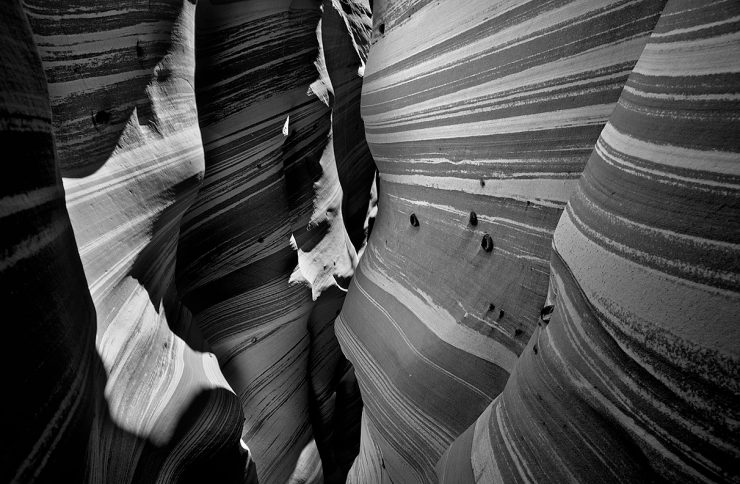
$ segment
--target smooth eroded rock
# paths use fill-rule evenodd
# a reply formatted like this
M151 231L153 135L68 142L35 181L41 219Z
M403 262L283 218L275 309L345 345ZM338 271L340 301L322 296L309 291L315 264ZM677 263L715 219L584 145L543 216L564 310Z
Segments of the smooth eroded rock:
M210 352L182 304L174 284L175 257L181 218L197 192L204 167L194 90L194 5L187 1L138 3L123 9L118 2L67 2L63 4L31 1L25 4L49 83L54 128L67 205L84 271L97 314L97 349L105 371L105 398L97 412L89 448L88 474L91 482L201 481L207 477L225 482L241 480L244 470L238 442L242 417L237 398L221 374L216 357Z
M246 419L242 437L252 451L261 482L285 482L289 479L317 479L318 473L304 467L317 465L313 449L321 454L324 478L342 482L357 449L334 432L336 424L356 413L355 422L340 431L358 435L359 416L357 390L340 383L350 368L341 354L332 327L357 261L355 244L362 246L373 173L357 111L358 69L367 46L362 36L369 12L358 2L343 2L355 16L348 16L338 2L274 1L200 2L197 23L197 103L205 150L206 168L203 184L196 200L183 219L178 256L178 284L207 341L213 346L225 375L239 396ZM348 236L342 205L349 207L355 240ZM340 455L346 448L356 451Z
M517 364L504 391L452 447L437 465L442 482L738 482L740 443L737 424L740 410L740 329L737 317L740 307L740 117L740 28L738 3L670 0L626 84L554 234L548 302L554 306L549 322L542 321Z
M0 425L4 440L0 462L0 481L5 482L83 482L87 460L87 448L97 403L102 396L101 365L95 349L95 310L88 290L64 201L64 192L56 161L47 88L41 64L21 2L5 2L0 16L0 143L4 152L4 173L0 180L0 290L6 341L3 353L4 380L3 413Z
M352 482L363 482L385 473L393 482L431 482L436 480L435 464L445 450L500 393L537 324L546 297L552 232L662 8L663 1L631 2L574 1L566 2L417 1L373 3L374 37L363 79L362 110L368 143L379 170L379 213L371 238L351 286L337 326L338 337L357 374L365 406L366 424L362 450L363 462L351 475ZM385 465L371 472L368 465L379 462Z

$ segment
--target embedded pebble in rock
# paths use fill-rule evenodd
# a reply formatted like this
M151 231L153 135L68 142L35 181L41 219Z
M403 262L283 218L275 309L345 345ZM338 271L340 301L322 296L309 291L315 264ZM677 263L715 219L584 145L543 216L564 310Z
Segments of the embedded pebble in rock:
M374 1L374 34L364 74L362 110L367 140L379 172L379 214L336 327L343 350L353 364L362 393L366 420L361 447L362 465L352 471L350 482L365 482L384 473L394 482L434 482L435 464L449 446L499 394L537 325L546 298L552 233L585 164L663 7L663 1L628 2L578 1L552 2L429 1L416 0L404 2ZM369 470L370 463L385 462L381 469Z
M554 234L547 318L539 327L515 367L503 393L453 445L437 465L441 483L490 482L739 482L740 435L737 426L740 415L740 327L737 322L740 311L740 104L740 5L736 2L669 0L602 133Z

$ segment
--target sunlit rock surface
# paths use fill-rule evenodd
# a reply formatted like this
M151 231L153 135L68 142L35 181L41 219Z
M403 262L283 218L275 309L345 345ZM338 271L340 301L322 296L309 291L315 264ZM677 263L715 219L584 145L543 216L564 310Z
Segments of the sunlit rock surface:
M516 361L536 327L547 293L549 256L553 230L663 6L663 2L534 2L444 1L374 2L374 34L363 85L362 110L369 145L379 171L379 216L336 327L343 350L354 365L366 409L360 458L350 478L354 482L369 482L386 473L395 482L434 482L435 464L445 450L501 392Z
M650 482L736 482L740 477L739 399L740 285L740 103L740 5L735 2L669 1L628 82L554 233L548 302L555 310L541 323L518 363L503 393L454 444L438 465L442 482Z
M194 4L176 1L138 4L121 9L119 2L67 2L63 4L28 1L25 6L47 75L60 172L63 177L66 203L87 282L97 314L96 347L104 368L105 396L96 412L90 439L87 471L90 482L198 481L207 477L226 482L239 480L243 472L239 444L242 417L237 398L224 379L215 356L209 352L177 294L174 282L175 256L181 218L197 192L204 167L193 85L194 67Z

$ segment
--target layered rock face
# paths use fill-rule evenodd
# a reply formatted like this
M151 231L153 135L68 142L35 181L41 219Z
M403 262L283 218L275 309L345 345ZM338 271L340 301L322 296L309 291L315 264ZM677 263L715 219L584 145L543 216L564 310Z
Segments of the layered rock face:
M314 434L327 479L343 481L355 454L350 443L334 442L334 420L352 416L359 423L358 393L351 368L342 356L333 333L333 321L342 304L347 279L352 276L358 255L344 225L343 204L351 209L348 218L361 232L366 217L374 169L367 148L349 138L363 135L358 116L359 94L346 91L359 88L364 57L369 29L369 10L362 3L348 4L349 17L339 2L281 1L219 3L201 2L198 8L197 97L206 158L206 175L196 201L183 219L178 256L178 283L185 300L217 355L225 375L239 395L246 419L242 438L252 450L261 482L286 482L299 461L299 456ZM365 237L353 229L359 246ZM335 399L344 402L335 415ZM340 431L353 436L352 425ZM334 119L334 105L340 114Z
M352 476L354 482L376 481L381 474L396 482L434 482L435 464L445 450L500 393L535 327L546 299L551 235L585 164L662 9L664 2L427 2L374 2L375 35L366 69L362 97L362 111L368 142L379 171L379 217L337 324L337 333L345 353L355 366L366 410L361 454Z
M492 482L739 482L740 360L740 212L740 8L736 1L662 0L455 1L279 0L110 2L25 0L8 4L0 14L0 136L11 159L0 182L0 290L11 340L23 352L6 362L13 394L3 418L2 480L9 482L485 483Z
M62 185L55 159L47 88L30 29L19 2L6 2L0 14L0 141L6 155L6 170L0 181L0 300L6 312L4 318L8 346L22 346L22 354L5 347L3 354L6 387L1 428L6 441L2 445L0 476L2 482L64 481L81 482L85 472L85 451L92 425L97 395L102 389L95 377L99 363L95 349L95 311L86 284L64 200ZM9 396L11 389L18 392L17 398Z
M203 171L203 153L197 121L193 84L194 66L194 6L188 2L168 2L135 6L121 10L117 2L86 2L58 4L27 2L26 7L49 83L59 167L64 180L65 198L90 293L97 313L96 346L105 371L105 397L96 413L89 444L88 475L90 482L120 482L196 480L212 475L229 482L242 477L238 434L242 419L238 400L220 372L216 357L208 351L187 310L180 303L174 283L175 255L181 217L195 196ZM205 471L201 464L218 462L220 469Z
M202 319L196 323L180 299L173 277L182 217L200 188L204 161L194 87L195 6L187 2L165 2L122 9L107 3L52 4L28 2L25 7L34 31L49 82L48 96L40 68L20 70L37 88L28 99L51 100L58 159L77 245L57 248L55 264L71 264L80 257L90 290L75 286L72 271L69 288L81 302L66 309L53 307L64 294L46 290L56 298L40 308L75 319L74 324L54 323L65 333L79 326L80 343L73 354L60 335L58 358L77 358L59 367L70 373L42 376L71 385L75 412L62 405L83 441L75 455L91 482L176 481L206 479L239 481L245 470L239 446L243 415L247 416L246 439L256 451L262 482L285 481L312 432L308 416L313 411L316 425L323 424L321 445L331 470L340 481L354 458L352 440L331 431L337 423L359 435L358 395L350 366L342 358L330 326L344 295L337 281L350 276L357 256L342 223L342 198L354 209L351 219L363 229L374 170L367 150L347 148L361 123L349 121L360 100L356 92L342 96L342 161L351 196L343 197L331 142L331 75L338 85L359 86L366 52L369 10L361 4L325 5L338 32L330 31L332 53L344 56L327 69L319 50L321 4L278 5L273 20L284 21L282 37L266 42L266 31L258 32L257 43L270 46L256 61L253 81L270 70L289 84L252 85L249 93L280 100L255 107L253 117L258 121L275 106L288 111L273 133L263 127L263 142L275 144L276 153L246 159L265 166L258 182L233 191L230 201L254 211L260 233L242 253L274 256L260 267L251 267L250 289L273 298L255 301L263 306L246 323L263 320L260 335L280 334L249 352L249 366L229 373L231 356L224 352L195 288L222 276L212 260L189 261L189 234L208 221L198 211L213 206L211 196L220 178L207 176L201 196L183 224L184 255L179 280L189 303ZM228 117L229 99L208 99L210 64L217 63L218 48L208 50L208 35L203 35L201 118L206 134L210 174L219 168L210 116ZM232 383L253 406L242 410L198 326L203 327ZM48 128L38 156L50 176L57 172ZM309 288L287 282L295 269L294 278L309 283L316 298L325 289L328 296L313 304ZM39 450L27 458L25 473L41 471L33 459L49 459ZM263 23L266 4L251 10L251 29ZM235 45L244 52L255 52L250 30ZM255 337L240 324L228 329L246 342ZM218 231L206 226L216 238L235 227L221 219ZM61 200L63 191L50 185L48 201ZM271 175L280 181L276 191L263 193ZM97 354L83 335L94 336L97 321ZM29 52L35 52L31 38L19 38ZM231 238L228 255L239 252L240 246ZM204 7L203 33L209 30L208 9ZM25 25L22 13L6 23ZM290 244L293 231L302 264ZM293 396L290 406L274 394ZM242 145L259 153L263 144ZM209 472L199 466L205 461L216 467ZM53 219L60 228L67 211ZM245 127L229 119L235 133ZM187 276L197 270L210 273L206 276ZM262 203L254 207L248 200L262 197ZM95 309L83 302L90 293ZM337 397L343 411L333 412ZM16 82L3 91L14 93ZM364 162L363 170L349 169ZM234 283L232 292L245 289ZM306 74L295 77L296 67ZM13 106L24 107L20 97Z
M470 482L636 480L728 480L739 455L734 425L738 391L736 325L730 322L738 309L736 208L738 43L735 4L710 2L660 2L516 2L462 6L455 2L375 3L375 38L367 65L362 103L368 141L380 173L379 218L336 328L344 350L355 365L365 404L361 453L349 478L356 482ZM465 433L465 423L501 391L511 370L506 390ZM567 200L571 200L554 238L555 255L549 265L552 231ZM590 164L580 184L575 183L592 151ZM439 456L461 434L435 469ZM534 330L521 359L516 359ZM550 293L544 296L550 271Z
M740 263L740 125L738 97L740 90L740 7L736 2L670 1L665 9L593 151L585 171L554 234L548 304L555 306L548 323L543 320L518 362L504 392L455 443L438 467L443 482L516 482L520 481L617 482L733 482L738 480L739 359Z
M69 285L81 302L67 311L49 304L47 311L79 317L73 325L55 321L59 330L96 335L90 324L97 322L96 352L83 336L73 362L62 366L73 375L80 416L77 432L86 439L75 455L90 482L241 480L246 472L239 437L251 448L261 482L285 482L296 467L295 479L321 478L322 464L327 481L343 481L357 451L361 402L352 369L339 350L332 326L364 240L375 168L364 141L359 112L359 93L370 30L368 4L360 2L245 2L222 7L205 4L199 9L198 50L199 76L195 79L195 6L189 2L160 2L122 7L109 2L52 4L32 1L24 4L50 85L47 96L41 70L18 70L41 87L32 94L52 108L58 160L53 160L49 127L42 161L63 175L66 204L77 243L54 256L79 253L89 289ZM72 356L61 337L59 358ZM349 236L342 217L342 205L348 209ZM47 455L27 456L26 467ZM26 25L21 13L7 22ZM255 479L254 465L248 466L246 479ZM335 126L341 141L334 147L332 132ZM84 296L91 295L94 308L84 306ZM47 192L61 200L60 186ZM28 52L35 42L23 36ZM62 226L66 211L54 219ZM54 378L66 383L67 373Z

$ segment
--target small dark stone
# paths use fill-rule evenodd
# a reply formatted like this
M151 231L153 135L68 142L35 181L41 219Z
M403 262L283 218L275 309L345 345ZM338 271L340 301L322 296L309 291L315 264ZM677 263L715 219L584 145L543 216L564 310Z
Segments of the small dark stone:
M495 305L492 303L490 303L488 309L489 312L491 312L495 310Z
M483 237L481 243L481 247L487 252L491 252L493 249L493 241L490 235L486 233Z
M543 322L548 323L549 323L552 314L554 310L554 305L549 305L545 306L541 309L540 318Z
M385 30L385 24L383 23L382 22L379 26L379 31L381 35L384 34Z
M106 110L100 110L94 115L93 120L96 125L101 124L109 124L111 120L111 116L112 117L110 112Z
M514 335L518 337L519 336L523 334L523 330L518 328L516 329L515 330Z
M476 212L472 211L470 213L469 221L472 226L477 226L478 222L478 220Z
M499 315L499 319L503 318L505 314L504 310L500 310Z
M485 181L484 179L480 179L480 183L481 187L484 187L485 185Z
M260 236L260 238L259 236L257 240L258 242L259 243L263 243L264 241L264 237Z
M417 217L413 212L410 216L410 224L414 227L419 227L419 221Z
M536 344L533 346L533 350L534 354L538 354L538 348Z
M137 41L136 48L136 52L138 57L143 57L144 55L144 49L140 43L141 42Z

